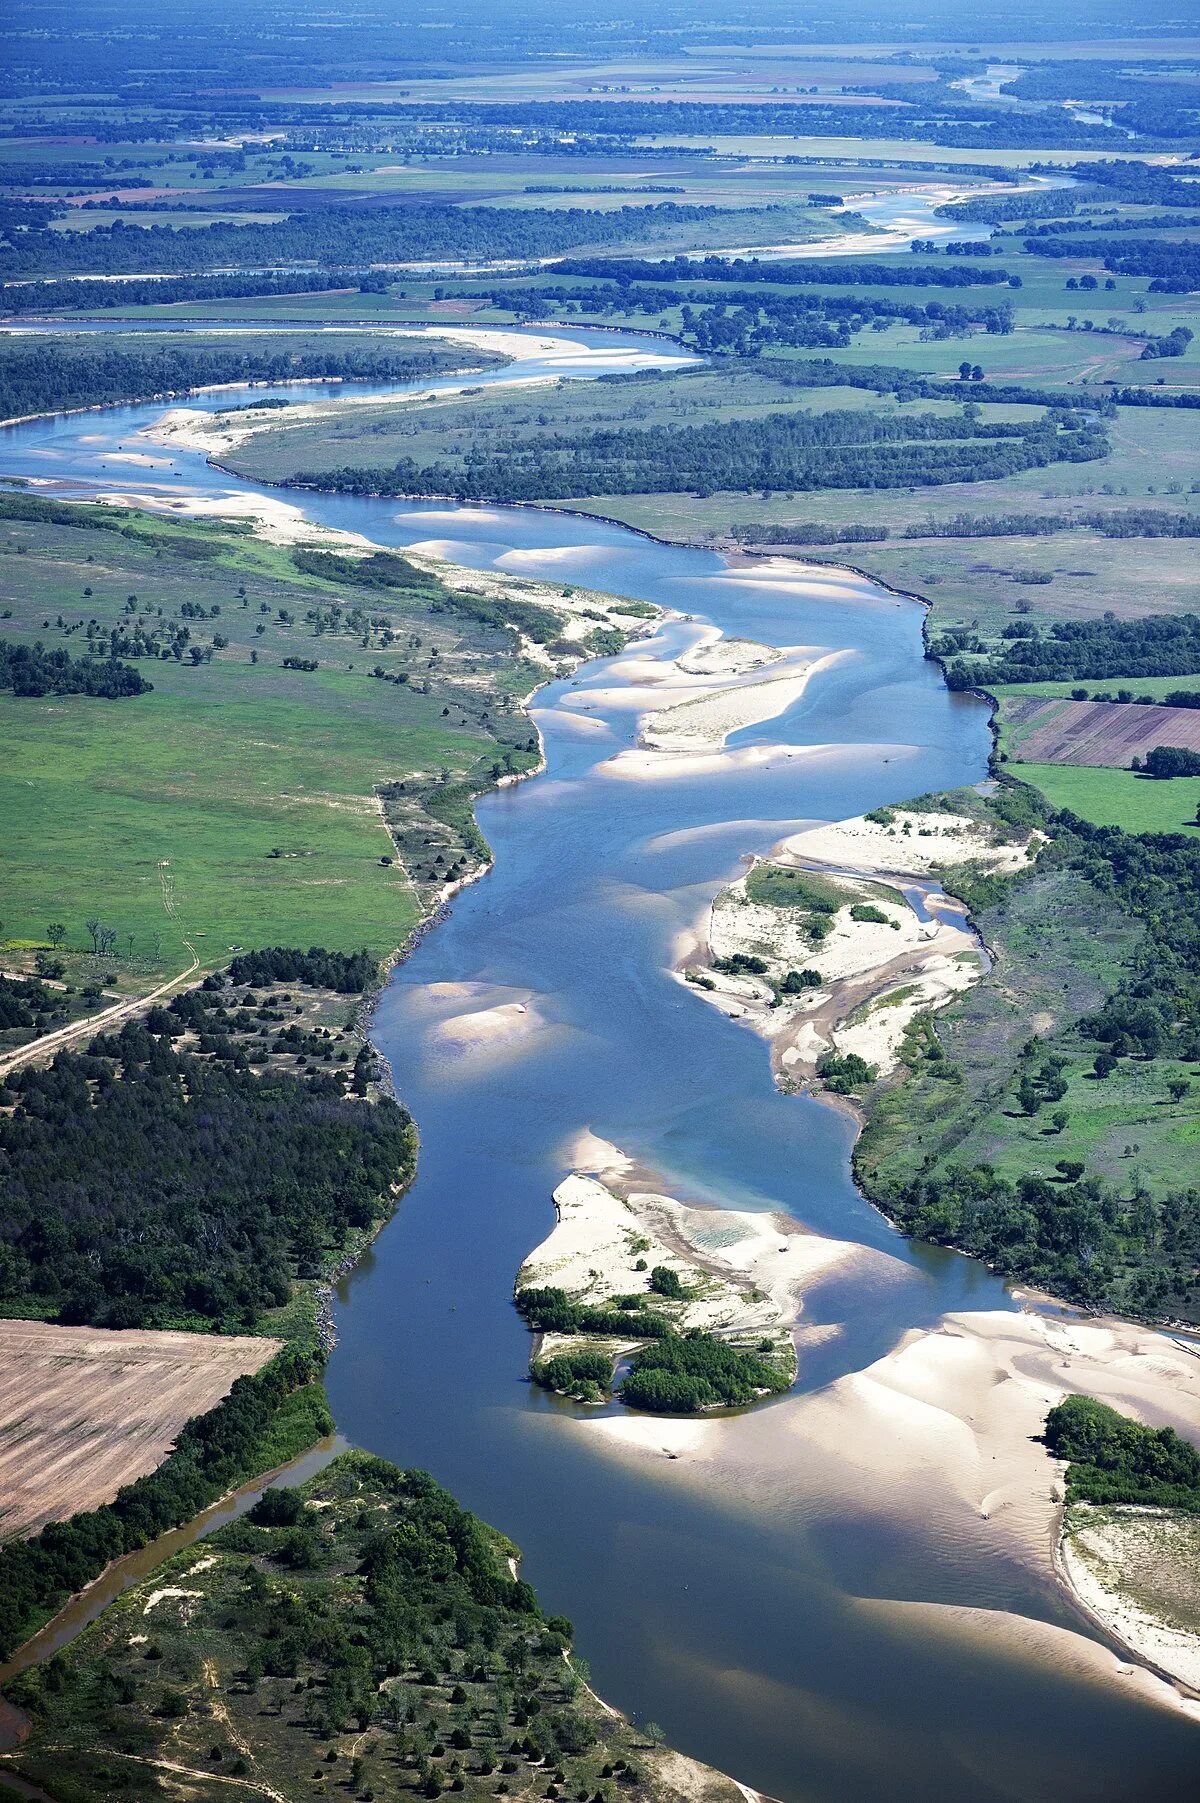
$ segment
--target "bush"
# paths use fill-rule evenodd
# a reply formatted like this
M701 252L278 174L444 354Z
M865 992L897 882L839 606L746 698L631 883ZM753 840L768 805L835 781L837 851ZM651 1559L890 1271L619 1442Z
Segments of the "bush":
M674 1335L638 1353L619 1391L622 1400L632 1406L663 1413L692 1413L709 1406L746 1404L763 1392L778 1393L788 1388L790 1380L774 1365L756 1353L746 1352L705 1334L695 1333L682 1337Z
M1067 1499L1104 1504L1133 1503L1200 1512L1200 1453L1171 1428L1155 1429L1136 1423L1104 1403L1073 1394L1048 1412L1045 1431L1046 1444L1056 1456L1070 1460L1067 1476Z

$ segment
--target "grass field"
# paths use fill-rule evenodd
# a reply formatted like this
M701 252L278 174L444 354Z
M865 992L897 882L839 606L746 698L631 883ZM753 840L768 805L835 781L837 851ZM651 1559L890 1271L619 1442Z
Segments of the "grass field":
M375 791L379 785L419 773L462 780L497 753L497 737L480 717L498 704L495 732L520 732L503 699L512 682L530 684L503 633L427 611L437 586L367 594L369 648L345 625L316 635L307 610L332 606L338 586L299 575L287 552L233 531L180 527L147 515L132 515L142 535L0 520L0 599L12 615L0 625L3 636L86 650L84 633L56 628L55 620L128 624L126 596L136 594L140 618L159 606L170 621L188 604L210 614L192 633L199 646L220 630L230 643L198 666L171 658L140 663L154 692L116 702L77 696L22 699L0 694L0 830L6 847L2 931L8 942L40 941L51 919L68 925L67 949L80 952L88 943L84 922L96 916L117 929L120 959L146 975L184 968L190 939L204 966L223 963L234 945L297 943L387 953L404 939L426 905L402 864L380 863L394 852ZM162 548L180 542L217 547L217 557L196 559ZM403 686L371 678L374 667L414 673ZM317 659L316 671L283 669L284 655ZM421 878L417 832L408 864Z
M1118 827L1129 833L1179 833L1200 839L1200 827L1196 823L1200 799L1200 779L1182 778L1160 781L1148 780L1129 771L1068 765L1027 763L1011 760L1010 771L1039 790L1054 807L1067 810L1098 825Z
M910 1179L929 1161L931 1168L987 1162L1012 1180L1032 1171L1053 1177L1056 1160L1078 1158L1125 1194L1140 1180L1158 1196L1176 1189L1200 1139L1200 1092L1193 1067L1163 1056L1152 1062L1125 1058L1103 1083L1090 1074L1097 1047L1072 1033L1072 1023L1120 985L1141 931L1099 894L1062 870L1050 870L1011 887L1001 901L977 917L988 944L998 949L1000 980L978 985L938 1016L938 1034L959 1078L951 1084L937 1066L918 1065L913 1074L875 1103L859 1156L865 1173L882 1172L891 1183ZM1030 1119L1018 1108L1014 1088L1021 1050L1034 1034L1039 1056L1063 1055L1067 1124L1057 1132L1046 1108ZM1192 1092L1176 1103L1168 1088L1177 1079L1192 1081ZM1054 770L1067 777L1107 777L1121 773ZM1016 766L1013 774L1036 781L1038 773ZM1143 784L1142 788L1183 789L1178 784Z

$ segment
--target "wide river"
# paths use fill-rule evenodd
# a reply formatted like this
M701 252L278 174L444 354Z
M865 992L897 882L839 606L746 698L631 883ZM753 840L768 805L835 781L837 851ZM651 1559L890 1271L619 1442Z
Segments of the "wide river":
M731 741L778 748L765 764L725 757L706 773L621 781L599 766L636 737L629 657L590 665L535 698L548 769L478 807L496 863L395 973L377 1012L375 1036L421 1129L420 1174L373 1251L341 1291L328 1385L340 1432L353 1442L434 1476L520 1543L543 1604L572 1616L598 1691L621 1707L662 1724L671 1742L786 1803L1129 1802L1194 1798L1199 1742L1194 1722L1087 1651L1092 1631L1049 1578L934 1477L917 1506L896 1507L886 1412L869 1441L805 1451L800 1410L951 1312L1016 1309L1000 1280L966 1258L905 1242L859 1195L850 1176L851 1121L825 1104L776 1092L765 1046L670 977L674 942L751 852L807 821L834 819L984 775L988 746L986 709L948 691L922 655L920 609L847 572L771 564L730 569L719 555L657 543L603 522L524 509L433 506L305 493L291 496L310 518L395 546L422 545L462 562L616 591L771 644L847 648L788 713ZM859 1250L806 1290L802 1357L796 1393L723 1425L725 1483L701 1484L694 1466L617 1445L595 1414L549 1398L526 1383L528 1336L509 1300L517 1267L553 1224L552 1196L585 1129L620 1147L680 1199L789 1213L807 1229ZM49 480L59 493L253 494L259 491L190 454L132 441L162 410L154 405L33 423L0 432L0 473ZM673 353L649 338L555 330L554 367L583 375ZM512 1000L527 1004L527 1033L470 1049L438 1032L444 1019ZM636 657L670 661L697 633L680 620L636 648ZM763 1474L763 1439L796 1445L783 1481ZM507 381L548 366L545 352L483 379Z

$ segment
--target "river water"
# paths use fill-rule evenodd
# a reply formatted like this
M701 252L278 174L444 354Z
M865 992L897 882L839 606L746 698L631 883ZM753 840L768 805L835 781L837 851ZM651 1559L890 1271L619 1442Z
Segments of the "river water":
M681 1200L786 1212L809 1230L861 1250L806 1291L802 1351L797 1392L725 1425L736 1466L739 1435L794 1435L805 1403L952 1312L1015 1308L1000 1280L966 1258L905 1242L858 1195L848 1170L853 1126L841 1112L775 1090L765 1046L670 977L674 942L739 866L790 829L983 777L988 747L986 709L948 691L922 655L920 608L848 572L765 563L732 569L715 553L663 545L603 522L524 509L441 506L310 494L292 496L312 519L473 564L621 592L684 614L622 658L592 665L540 692L533 709L547 749L545 774L482 801L477 812L497 861L395 973L377 1011L375 1036L422 1131L419 1176L372 1252L341 1290L328 1388L341 1435L399 1463L427 1467L462 1500L519 1541L544 1605L573 1617L598 1690L619 1706L662 1723L672 1743L788 1803L920 1803L949 1797L1033 1803L1119 1803L1195 1796L1197 1729L1184 1716L1083 1659L1045 1656L1046 1633L1091 1633L1052 1583L935 1486L922 1510L888 1508L888 1429L833 1483L828 1449L799 1450L784 1484L756 1479L706 1490L686 1462L616 1453L597 1418L527 1384L528 1336L509 1301L516 1269L553 1224L552 1196L585 1129L618 1146ZM723 758L702 773L623 781L604 766L635 739L638 660L670 661L702 624L775 644L847 649L783 717L735 735L730 748L774 747L766 762ZM33 423L0 434L0 472L52 481L56 492L262 493L189 454L133 440L162 410L153 406ZM648 338L556 330L558 366L581 374L673 353ZM517 1000L524 1032L475 1044L443 1023ZM1028 1622L1031 1642L984 1629ZM488 381L542 366L537 355Z

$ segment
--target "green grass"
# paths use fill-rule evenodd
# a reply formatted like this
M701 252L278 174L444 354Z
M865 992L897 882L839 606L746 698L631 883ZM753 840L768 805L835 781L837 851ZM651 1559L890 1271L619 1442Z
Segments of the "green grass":
M387 953L403 940L425 905L400 864L379 863L395 851L376 798L377 786L423 772L434 786L444 770L461 782L496 755L499 740L479 716L500 703L495 732L511 736L521 725L502 698L515 664L503 635L427 611L436 586L366 595L365 606L394 636L372 629L369 649L343 629L317 636L304 614L315 602L326 608L339 589L295 572L286 550L212 527L204 536L222 549L218 560L196 563L163 549L197 532L148 516L122 515L150 536L144 541L93 528L0 521L0 598L12 616L0 622L4 637L86 650L85 634L57 630L55 620L122 622L128 593L176 618L184 601L222 610L217 618L191 622L194 642L204 644L218 628L231 640L210 662L140 661L154 692L115 703L78 696L26 699L0 693L0 831L6 851L0 913L5 941L42 940L50 920L68 925L67 948L83 951L91 916L117 928L122 967L145 976L185 968L190 938L204 966L224 963L232 946L283 942ZM427 820L415 793L400 835L412 870L424 830L450 843L454 832ZM406 687L373 679L374 666L414 672ZM286 654L318 659L315 672L284 670Z
M1069 765L1026 763L1014 761L1008 765L1010 772L1037 788L1054 807L1068 810L1097 825L1118 827L1129 833L1180 833L1200 838L1200 828L1195 824L1200 798L1200 779L1181 778L1159 781L1143 778L1130 771Z
M929 1063L914 1042L908 1075L876 1099L856 1159L867 1184L903 1185L922 1171L987 1162L1011 1180L1035 1170L1053 1178L1056 1160L1076 1158L1128 1195L1140 1178L1154 1196L1174 1192L1200 1138L1200 1090L1194 1067L1165 1057L1149 1062L1123 1057L1111 1077L1100 1082L1090 1074L1098 1045L1075 1034L1071 1023L1094 1008L1125 979L1141 930L1114 909L1108 899L1063 870L1051 868L1007 886L998 901L978 914L980 930L1000 954L1003 981L980 983L936 1017L946 1059ZM1033 1034L1037 1035L1037 1061L1056 1052L1066 1058L1067 1094L1032 1117L1021 1114L1015 1094L1021 1049ZM1174 1079L1191 1079L1193 1091L1176 1104L1168 1093ZM1053 1130L1050 1116L1061 1106L1069 1118L1061 1134Z

